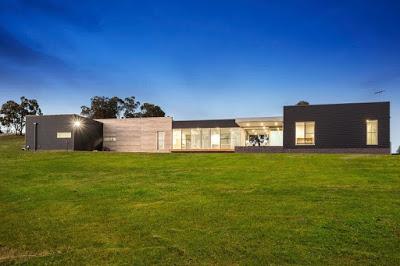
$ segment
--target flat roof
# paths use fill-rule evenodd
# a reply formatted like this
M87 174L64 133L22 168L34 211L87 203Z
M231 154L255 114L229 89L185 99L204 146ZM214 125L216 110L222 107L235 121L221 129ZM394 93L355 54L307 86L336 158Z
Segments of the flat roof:
M296 105L298 104L292 105L286 105L283 107L294 107L301 106L299 107L316 106L327 106L344 105L355 105L372 104L390 104L390 101L380 101L378 102L358 102L342 103L324 104L318 104L300 105Z
M235 119L236 123L254 122L279 122L283 121L283 116L274 116L270 117L255 117L241 118L237 118Z
M240 126L236 124L235 119L217 119L213 120L185 120L177 121L173 120L172 123L172 128L219 128L217 127L223 128L234 127L238 127Z

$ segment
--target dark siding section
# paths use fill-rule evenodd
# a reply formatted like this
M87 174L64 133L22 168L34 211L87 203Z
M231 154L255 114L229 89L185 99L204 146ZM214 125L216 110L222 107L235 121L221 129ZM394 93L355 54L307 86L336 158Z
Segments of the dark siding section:
M26 121L26 145L33 149L34 147L34 140L35 136L34 127L34 123L37 123L36 142L37 140L37 150L73 150L73 133L72 122L74 118L74 115L51 115L49 116L27 116ZM57 139L57 132L71 132L71 139Z
M234 127L238 127L240 126L236 124L234 119L222 119L218 120L200 120L180 121L173 121L172 126L172 128L218 128L216 127L225 128Z
M34 149L35 139L36 134L37 150L90 150L101 149L102 145L102 123L75 115L50 115L48 116L27 116L26 125L26 145L30 147L30 149ZM71 132L71 138L67 139L57 139L57 132ZM82 127L79 129L74 129L73 123L76 118L82 121ZM37 129L35 134L34 123L37 123Z
M321 105L299 106L284 106L284 148L289 149L308 149L323 148L327 149L338 148L390 148L390 102L380 102L376 103L365 103L343 104ZM303 121L315 121L315 145L305 146L295 146L295 122L301 122ZM374 120L378 120L378 145L372 146L366 145L366 119Z
M96 150L102 150L103 136L103 123L90 119L78 116L75 117L81 121L81 126L79 129L75 129L74 134L74 150L89 150L87 151Z

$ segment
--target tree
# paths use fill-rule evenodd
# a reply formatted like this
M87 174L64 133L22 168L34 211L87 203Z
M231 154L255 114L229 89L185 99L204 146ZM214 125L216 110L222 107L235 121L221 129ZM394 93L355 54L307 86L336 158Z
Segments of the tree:
M96 119L111 118L115 118L120 117L121 110L124 110L124 101L116 96L110 98L102 96L103 97L97 96L91 98L91 106L89 107L85 106L81 106L81 115L86 116L90 118Z
M300 106L308 106L309 104L309 102L302 100L300 101L295 105Z
M138 117L138 113L136 111L139 106L140 106L140 102L136 100L134 96L129 97L125 98L124 103L124 117L127 118Z
M85 106L81 106L81 115L91 118L95 119L112 118L123 118L146 117L165 117L165 112L158 106L153 104L147 103L140 105L139 101L133 96L128 97L123 100L115 96L110 98L102 96L96 96L91 99L91 103L90 107ZM140 112L136 112L139 107L140 106Z
M159 106L149 103L144 103L140 108L141 110L140 117L165 117L165 113Z
M13 128L16 134L22 135L23 130L25 126L25 117L28 115L42 115L42 113L37 100L33 99L28 99L24 96L20 98L20 104L19 104L12 100L10 100L3 104L0 110L0 123L7 128Z

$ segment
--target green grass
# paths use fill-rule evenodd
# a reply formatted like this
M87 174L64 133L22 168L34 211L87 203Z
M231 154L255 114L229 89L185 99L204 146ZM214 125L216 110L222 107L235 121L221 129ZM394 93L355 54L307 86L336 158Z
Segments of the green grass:
M26 263L31 264L90 264L94 265L113 264L220 264L224 265L239 264L324 264L393 265L400 264L400 156L268 154L150 154L75 152L22 152L23 137L0 137L0 264Z

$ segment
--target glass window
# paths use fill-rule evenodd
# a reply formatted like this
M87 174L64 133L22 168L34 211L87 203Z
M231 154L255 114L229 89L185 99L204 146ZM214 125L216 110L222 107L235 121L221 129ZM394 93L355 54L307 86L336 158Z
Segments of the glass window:
M211 147L211 143L210 128L203 128L202 130L201 128L202 140L202 149L210 149Z
M231 147L233 150L235 146L240 146L241 140L240 128L232 128L231 131Z
M181 130L179 129L173 129L173 149L181 149Z
M163 150L164 148L165 132L161 131L158 131L157 134L157 149L159 150Z
M189 129L182 129L182 135L181 139L182 143L181 142L182 146L182 149L191 149L191 130Z
M199 129L191 129L191 149L201 149L201 130Z
M57 132L57 138L60 139L71 138L72 135L71 132Z
M219 149L220 147L220 129L218 128L212 128L211 131L211 148L214 149Z
M105 136L103 139L104 142L115 142L116 141L116 137L109 136Z
M314 120L309 122L296 122L296 145L314 145L315 143L315 124Z
M378 120L368 120L366 121L367 125L367 145L378 145Z
M220 143L221 149L230 149L231 147L231 132L230 128L222 128L220 131Z

